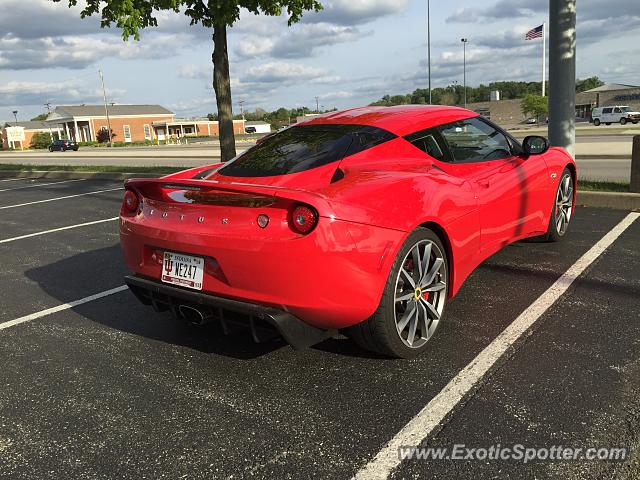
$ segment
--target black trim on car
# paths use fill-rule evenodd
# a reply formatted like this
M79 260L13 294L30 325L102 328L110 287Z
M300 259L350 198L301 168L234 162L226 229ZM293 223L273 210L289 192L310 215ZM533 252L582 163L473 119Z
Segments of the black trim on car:
M236 327L240 322L236 319L229 319L224 312L234 312L249 316L242 323L251 330L253 338L256 342L260 341L260 326L256 324L255 320L261 320L276 330L284 339L289 344L296 349L307 348L333 336L336 330L322 330L305 323L293 315L280 309L242 301L230 299L196 291L190 291L138 276L125 276L125 282L133 293L143 304L153 306L156 311L171 311L178 317L178 307L182 305L188 307L209 309L216 317L225 332L230 321Z

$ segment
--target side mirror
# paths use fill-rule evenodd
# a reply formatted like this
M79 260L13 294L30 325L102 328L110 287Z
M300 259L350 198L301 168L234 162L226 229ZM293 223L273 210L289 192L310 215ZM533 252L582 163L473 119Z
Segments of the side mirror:
M523 151L525 156L535 155L539 155L545 153L549 149L549 145L547 139L541 136L528 136L524 138L522 145Z

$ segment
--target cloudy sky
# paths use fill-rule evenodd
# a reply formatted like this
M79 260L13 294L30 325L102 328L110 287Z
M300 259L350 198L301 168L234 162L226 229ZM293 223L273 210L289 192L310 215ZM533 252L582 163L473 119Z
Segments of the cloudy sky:
M182 116L196 116L216 111L211 84L211 32L199 26L190 26L186 17L171 13L158 13L158 27L143 32L140 41L123 42L117 29L100 29L98 18L79 19L79 8L69 9L65 4L42 0L2 0L0 19L0 119L9 119L16 108L22 121L43 112L45 101L57 105L101 102L98 67L104 70L109 100L118 103L160 103ZM406 93L427 85L426 62L426 0L320 0L326 8L320 13L307 13L299 24L287 28L286 17L255 16L245 11L229 35L230 63L234 101L244 100L247 109L305 106L315 108L315 96L319 96L321 106L343 108L367 104L386 94ZM434 87L462 81L462 56L461 37L467 37L467 78L470 85L500 80L539 80L541 67L541 40L525 42L524 33L547 19L548 0L431 0L432 20L432 75ZM609 82L640 84L640 0L579 0L578 5L578 77L597 75Z

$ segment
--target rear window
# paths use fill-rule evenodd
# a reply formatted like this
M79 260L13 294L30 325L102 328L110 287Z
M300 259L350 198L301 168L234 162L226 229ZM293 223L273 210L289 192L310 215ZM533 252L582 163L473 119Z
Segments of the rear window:
M345 157L357 153L395 138L393 134L385 130L370 126L333 124L329 125L304 125L291 127L269 137L220 169L217 173L228 176L249 177L275 176L296 173L319 167L340 160Z

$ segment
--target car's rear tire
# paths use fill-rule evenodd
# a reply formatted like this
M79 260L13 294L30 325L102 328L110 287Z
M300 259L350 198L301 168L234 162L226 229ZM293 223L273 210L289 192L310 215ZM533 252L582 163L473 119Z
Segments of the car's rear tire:
M626 125L627 121L627 119L625 118L621 118L620 120L620 124L622 125Z
M599 119L594 119L594 125L596 126L600 126L601 123Z
M53 152L53 148L52 147L48 147L48 151L51 152Z
M374 313L369 319L346 330L346 334L363 348L392 357L401 358L412 358L420 354L428 348L427 344L435 332L444 312L448 291L448 256L440 238L432 231L425 228L419 228L411 233L401 248L390 271L378 309Z
M573 213L574 207L574 179L570 170L566 167L562 173L561 178L554 197L554 201L547 232L544 239L550 242L558 242L565 236L568 230Z

